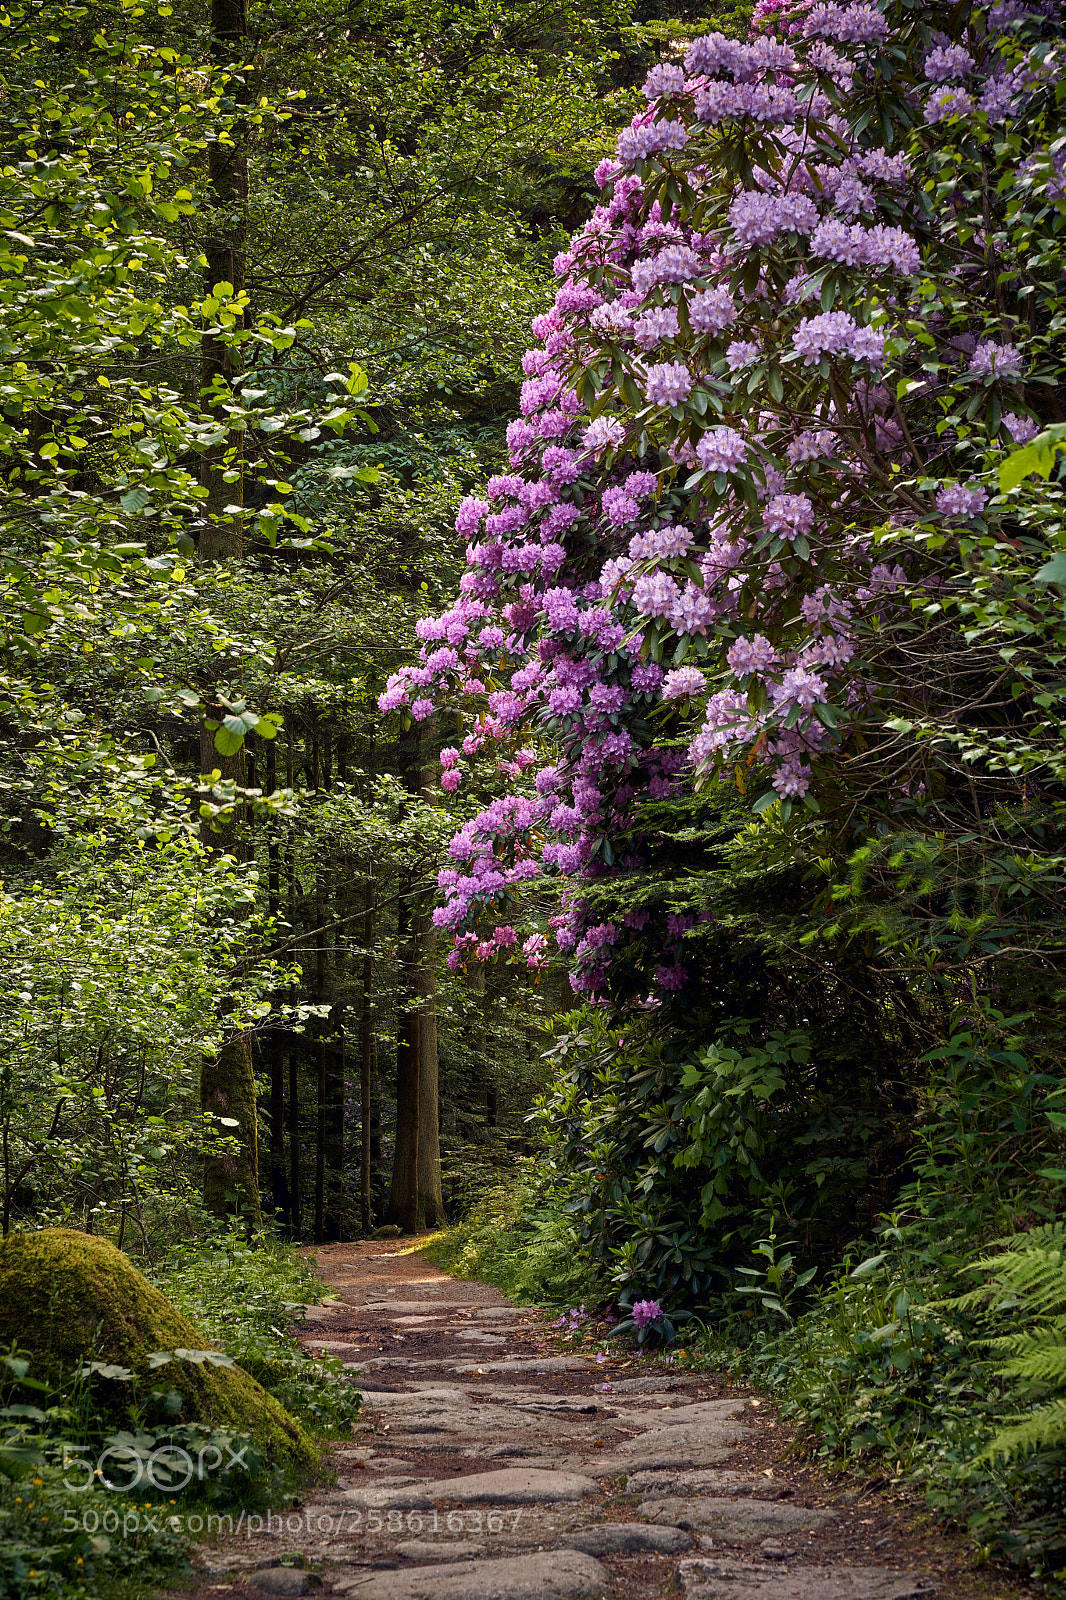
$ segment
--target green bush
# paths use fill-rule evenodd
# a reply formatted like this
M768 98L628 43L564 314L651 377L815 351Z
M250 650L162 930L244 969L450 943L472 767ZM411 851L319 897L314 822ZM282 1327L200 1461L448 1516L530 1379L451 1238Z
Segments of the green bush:
M359 1391L336 1357L313 1356L291 1336L307 1304L319 1302L328 1291L309 1264L291 1247L270 1238L249 1243L235 1230L222 1240L173 1249L160 1278L170 1298L276 1399L316 1433L348 1436L359 1412Z
M537 1162L532 1159L515 1168L508 1179L484 1190L462 1222L430 1242L422 1252L430 1260L458 1276L491 1282L517 1304L570 1305L602 1295L602 1281L580 1245L579 1231L572 1216L545 1190Z

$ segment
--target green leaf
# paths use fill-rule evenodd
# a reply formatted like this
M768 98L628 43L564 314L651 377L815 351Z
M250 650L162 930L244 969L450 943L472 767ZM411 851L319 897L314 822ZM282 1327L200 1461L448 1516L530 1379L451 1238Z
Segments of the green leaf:
M51 617L47 611L32 609L22 613L21 621L25 633L32 637L42 635L50 627Z
M128 491L120 497L119 503L123 510L129 514L134 514L139 512L147 506L150 500L150 495L144 488L138 487Z
M1056 554L1038 570L1034 576L1034 581L1046 584L1057 584L1066 585L1066 551Z
M214 746L219 753L224 756L231 756L235 754L242 748L244 741L244 735L236 733L226 726L218 727L214 737Z
M849 1274L850 1279L857 1280L870 1275L886 1260L887 1252L883 1252L864 1261Z

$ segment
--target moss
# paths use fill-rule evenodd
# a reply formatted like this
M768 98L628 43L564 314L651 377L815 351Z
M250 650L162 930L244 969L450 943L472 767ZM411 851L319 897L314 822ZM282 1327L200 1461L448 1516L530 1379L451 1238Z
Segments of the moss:
M49 1229L12 1235L0 1241L0 1346L15 1344L32 1358L33 1375L56 1382L85 1357L131 1368L140 1380L149 1376L148 1356L152 1351L208 1348L211 1343L109 1242L72 1229ZM184 1396L183 1419L245 1432L279 1465L314 1465L318 1457L313 1443L299 1423L243 1369L184 1362L164 1369L168 1381ZM100 1397L120 1412L129 1396L106 1391Z

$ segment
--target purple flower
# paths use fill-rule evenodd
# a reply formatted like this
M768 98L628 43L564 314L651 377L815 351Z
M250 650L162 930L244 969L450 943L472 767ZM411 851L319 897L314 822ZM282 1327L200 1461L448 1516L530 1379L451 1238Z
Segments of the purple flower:
M810 235L818 224L818 213L813 201L802 195L774 196L761 191L746 191L736 197L730 206L729 221L739 242L745 245L763 245L772 241L780 231L786 230Z
M727 365L731 371L736 371L756 361L762 354L761 347L757 342L736 340L729 344L726 353L726 359Z
M727 287L721 286L696 293L689 302L689 315L692 328L696 333L720 332L736 320L737 312L732 294Z
M959 516L969 518L979 515L986 505L988 497L986 491L979 487L952 483L941 488L936 494L936 504L939 511L946 516Z
M601 416L593 421L586 429L583 435L583 443L597 454L607 448L616 448L623 443L625 436L625 428L619 417Z
M816 365L822 353L848 355L857 360L865 360L880 366L884 357L884 336L869 327L860 327L850 315L844 312L827 312L814 317L802 319L793 332L792 341L794 349L803 355L804 366Z
M986 340L978 343L969 362L968 371L975 375L990 375L996 377L1019 377L1023 375L1024 363L1022 352L1015 345L1008 343L1001 344L993 340Z
M975 103L972 96L965 90L960 88L948 88L936 92L930 96L923 109L924 120L931 125L948 118L967 115L973 111Z
M1038 425L1030 418L1023 418L1012 412L1003 415L1002 422L1016 444L1022 445L1027 443L1035 437L1039 431Z
M800 31L805 35L833 38L845 43L878 43L887 38L889 30L884 16L875 6L863 4L840 5L832 3L815 5L800 22Z
M769 499L764 516L763 527L768 532L781 534L790 539L809 534L813 525L814 512L811 500L805 495L778 494Z
M648 349L667 340L675 339L679 330L677 309L670 307L651 307L633 324L633 333L640 349Z
M661 693L664 700L671 700L702 693L706 687L706 681L703 674L699 668L690 666L676 669L667 673L663 680Z
M701 438L696 447L696 458L707 471L729 473L743 465L747 458L747 445L740 433L727 426L720 426L711 430Z
M644 370L644 393L649 405L670 406L683 403L692 392L692 375L682 362L652 364Z
M702 269L702 262L696 252L687 246L674 244L662 249L658 254L634 264L630 274L633 291L643 296L656 284L685 282L699 276Z
M632 1310L632 1318L634 1325L639 1329L643 1329L661 1318L663 1314L661 1304L653 1300L641 1300L634 1304Z
M642 92L645 98L652 101L662 96L678 95L684 92L685 84L685 72L681 67L671 63L659 63L651 69L642 88Z
M683 149L688 140L688 133L681 121L657 121L643 126L634 126L624 130L618 136L616 151L619 160L628 164L671 149L678 150Z
M763 635L756 633L751 639L739 638L727 650L727 661L731 670L738 676L746 676L756 672L764 672L776 664L778 659L777 651Z
M976 69L974 59L964 47L960 45L934 48L926 57L923 66L924 74L927 80L936 83L955 82Z

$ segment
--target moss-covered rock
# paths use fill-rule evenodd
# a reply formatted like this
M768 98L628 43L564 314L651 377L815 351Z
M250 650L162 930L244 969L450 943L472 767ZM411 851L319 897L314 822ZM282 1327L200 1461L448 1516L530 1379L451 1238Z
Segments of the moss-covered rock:
M151 1352L209 1348L212 1344L111 1243L76 1230L50 1229L0 1239L0 1346L15 1344L32 1358L32 1375L55 1381L87 1358L129 1367L140 1380L149 1376L148 1356ZM279 1465L312 1465L318 1459L314 1444L297 1421L243 1369L184 1361L165 1367L160 1375L183 1396L182 1419L245 1432ZM105 1394L103 1399L120 1402L118 1393Z

